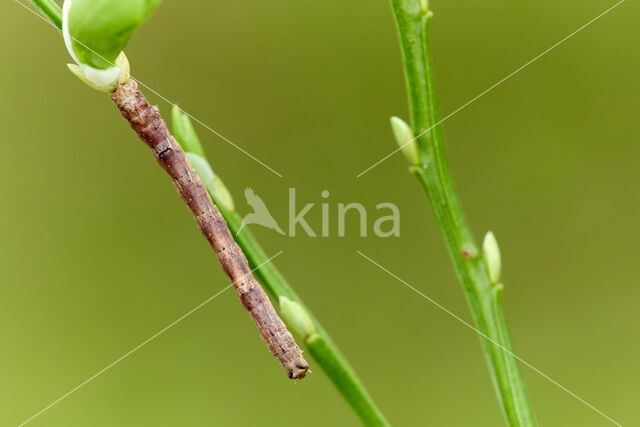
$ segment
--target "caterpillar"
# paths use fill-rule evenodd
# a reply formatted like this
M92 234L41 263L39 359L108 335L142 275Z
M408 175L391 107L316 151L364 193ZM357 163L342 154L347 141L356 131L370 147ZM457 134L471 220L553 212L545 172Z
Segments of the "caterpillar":
M126 83L117 86L111 96L112 100L143 142L152 150L156 160L173 182L179 194L192 213L200 230L216 253L220 264L223 270L231 280L239 298L256 325L271 354L277 359L292 380L304 378L309 370L309 366L294 338L278 315L262 287L254 277L244 254L235 241L222 215L213 202L202 181L190 164L182 148L170 133L157 108L150 105L133 79Z

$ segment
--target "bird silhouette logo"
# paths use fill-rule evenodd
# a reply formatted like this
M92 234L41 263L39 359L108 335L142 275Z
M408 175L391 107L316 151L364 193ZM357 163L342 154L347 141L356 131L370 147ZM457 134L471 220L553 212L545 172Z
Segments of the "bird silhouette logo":
M238 235L243 230L246 225L253 224L257 224L276 231L280 234L285 234L270 213L265 203L259 196L255 194L251 187L246 188L244 193L248 204L253 208L254 212L248 214L244 216L241 227L238 231Z

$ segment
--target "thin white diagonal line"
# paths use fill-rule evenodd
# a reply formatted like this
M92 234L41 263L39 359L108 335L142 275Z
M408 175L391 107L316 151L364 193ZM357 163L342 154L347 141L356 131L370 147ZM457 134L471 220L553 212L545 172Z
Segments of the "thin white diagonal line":
M224 136L223 135L189 113L180 108L183 113L190 118L201 125L205 128L237 149L273 173L281 178L284 176L236 144ZM13 0L16 2L51 26L59 32L60 30L57 26L39 13L35 11L21 1L19 0ZM131 75L131 78L137 81L141 85L172 106L177 105L159 93L148 85ZM74 41L93 53L108 63L112 66L116 66L111 62L75 38L70 36Z
M128 352L69 391L54 401L20 424L19 427L23 426L31 421L61 401L115 365L172 327L189 316L202 307L233 286L237 281L236 281L226 287L191 310L167 326L156 333ZM243 276L238 281L242 279L271 261L284 252L282 250L255 268L249 273Z
M448 309L440 304L411 285L363 253L359 250L355 251L364 258L427 300L475 332L494 345L510 355L573 397L599 414L615 425L622 426L622 425L601 411L596 408L574 393L520 357L515 354L507 348L503 346Z
M623 3L626 0L621 0L568 35L524 64L464 104L440 120L435 124L422 132L411 140L396 149L357 175L358 178L365 174L408 145L465 108L518 73L531 64L590 25Z

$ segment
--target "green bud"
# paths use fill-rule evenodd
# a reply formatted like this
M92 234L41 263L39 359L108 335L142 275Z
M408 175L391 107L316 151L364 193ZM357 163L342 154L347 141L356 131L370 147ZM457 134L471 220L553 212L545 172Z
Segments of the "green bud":
M316 332L316 327L311 317L305 308L299 303L284 296L279 297L280 313L287 324L296 334L305 339Z
M205 184L212 197L217 204L222 204L224 208L233 211L235 207L232 196L222 181L213 171L210 165L206 159L204 151L190 119L178 106L174 105L172 111L172 127L174 136L185 152L187 157L194 168Z
M428 13L429 9L429 7L428 0L420 0L420 3L421 9L424 13Z
M416 139L412 130L408 124L398 117L393 116L390 120L392 131L398 145L402 150L405 156L412 165L419 165L419 152Z
M161 0L65 0L63 7L63 33L68 50L74 59L79 65L83 64L96 69L107 69L113 67L117 58L123 50L134 32L142 25L157 6Z
M101 70L90 67L86 65L67 64L70 71L86 84L99 91L109 93L113 91L117 85L127 83L130 78L130 69L128 60L123 51L116 60L116 66L105 70Z
M200 141L196 133L190 118L176 105L174 105L172 111L172 125L173 133L176 139L180 144L185 152L192 152L201 156L206 157Z
M498 243L493 233L490 231L486 233L483 243L483 256L488 272L490 279L493 284L499 284L501 277L501 256Z
M192 152L187 152L186 156L190 163L205 185L215 203L221 208L233 211L235 210L233 199L230 193L222 181L213 171L209 163L204 157Z

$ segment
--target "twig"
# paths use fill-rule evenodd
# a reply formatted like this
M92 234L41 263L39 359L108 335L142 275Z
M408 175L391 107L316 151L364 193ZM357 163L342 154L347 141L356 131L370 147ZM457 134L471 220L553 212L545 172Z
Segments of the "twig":
M141 140L151 148L158 163L169 176L175 185L180 195L193 214L200 229L216 253L223 269L232 281L240 300L251 316L272 355L276 357L291 379L304 378L309 367L294 339L276 312L261 286L252 275L247 260L242 251L233 238L224 219L215 205L200 178L191 166L181 147L169 132L157 109L149 104L138 88L137 83L131 79L128 83L117 86L111 98L139 136Z
M494 249L489 259L479 251L463 213L454 189L446 158L442 130L440 124L429 53L428 27L432 13L429 9L427 0L391 0L401 45L410 108L412 135L419 135L415 143L400 144L414 165L411 169L423 185L429 199L442 232L457 274L461 282L478 330L491 339L481 341L504 414L509 424L513 426L536 426L535 417L514 357L502 349L512 349L501 305L502 285L499 281L499 256Z

